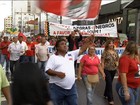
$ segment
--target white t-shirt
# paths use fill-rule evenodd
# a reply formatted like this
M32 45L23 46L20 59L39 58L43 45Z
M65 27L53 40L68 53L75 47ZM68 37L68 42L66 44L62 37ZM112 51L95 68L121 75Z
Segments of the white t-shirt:
M46 45L49 46L50 46L50 42L46 41Z
M8 51L10 51L10 60L15 61L19 60L21 53L22 51L23 53L23 49L22 45L17 42L17 43L12 42L8 47Z
M62 55L57 55L53 54L49 59L46 66L45 71L49 70L50 69L56 71L62 72L65 73L66 76L62 79L56 76L50 76L49 83L54 83L59 86L65 89L71 89L73 85L75 82L75 75L74 62L77 58L79 53L79 49L77 50L76 50L69 52L64 56L66 57L60 56Z
M22 52L21 55L25 54L25 50L26 52L28 50L28 46L27 46L26 42L22 41L21 43L18 41L19 44L22 45L23 50L23 54Z
M35 50L36 54L38 54L39 57L41 61L47 61L48 59L48 55L47 57L48 51L48 46L46 44L42 45L41 43L37 45Z

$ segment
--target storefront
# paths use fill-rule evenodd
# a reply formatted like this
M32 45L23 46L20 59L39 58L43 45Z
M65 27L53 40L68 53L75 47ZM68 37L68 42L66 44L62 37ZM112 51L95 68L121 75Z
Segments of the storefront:
M77 21L73 22L73 25L86 25L99 24L115 21L117 22L117 27L118 33L122 33L126 34L129 40L131 40L135 41L140 44L140 0L129 0L128 2L124 3L121 2L121 0L117 0L117 1L104 5L102 5L100 13L98 18L97 21Z
M101 7L101 11L99 16L98 23L103 23L112 21L116 21L117 23L118 31L119 33L123 33L127 35L128 39L131 40L135 41L140 44L140 0L131 0L130 2L123 4L121 4L121 0L118 0L115 2L104 5Z
M124 14L128 14L126 16L126 21L127 27L126 28L126 32L128 35L129 40L133 40L140 44L140 1L138 0L132 0L132 1L125 5L124 8L125 12L124 10Z
M118 32L121 33L122 33L123 21L123 10L121 8L121 0L117 0L119 1L114 2L104 5L102 5L98 20L98 24L102 23L106 23L116 21L117 25Z

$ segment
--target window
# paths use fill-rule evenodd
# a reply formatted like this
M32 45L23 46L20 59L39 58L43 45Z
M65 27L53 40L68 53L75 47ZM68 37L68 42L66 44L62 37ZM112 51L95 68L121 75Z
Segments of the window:
M136 9L132 9L128 10L128 22L127 27L128 25L127 29L128 39L131 40L136 41L136 23L138 10Z

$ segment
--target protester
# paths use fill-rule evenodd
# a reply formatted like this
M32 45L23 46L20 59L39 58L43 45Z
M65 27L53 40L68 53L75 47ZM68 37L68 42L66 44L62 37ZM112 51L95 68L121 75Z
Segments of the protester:
M79 48L79 46L78 46L80 41L82 40L82 35L81 35L79 30L74 30L74 32L73 30L69 36L68 36L69 50L70 51L71 51L75 50ZM77 35L79 36L76 36Z
M35 47L35 49L33 49L33 53L35 56L34 55L35 59L35 63L37 63L37 59L35 51L37 45L40 44L41 40L41 36L38 36L34 41L33 39L33 44Z
M26 57L26 60L25 58L26 62L30 62L34 63L35 61L35 53L34 55L35 46L32 42L31 38L29 37L28 37L26 42L28 49L28 51L27 49L25 53Z
M23 36L19 36L18 40L19 38L19 43L22 47L23 48L23 52L21 54L19 62L21 63L25 62L25 57L26 59L25 53L28 49L27 45L23 40Z
M23 48L22 45L18 43L18 39L17 36L13 37L13 42L8 46L8 50L10 54L10 70L12 75L15 67L16 69L16 67L19 62L20 55L23 54L24 50L23 52Z
M35 45L36 44L42 43L41 42L41 36L38 36L36 39Z
M113 42L112 40L108 40L105 45L105 48L103 54L101 56L101 63L105 73L106 77L105 79L106 83L104 94L104 97L107 98L110 105L114 105L113 97L112 88L112 83L118 66L118 61L119 57L117 52L115 51Z
M83 38L79 30L75 30L73 31L72 31L70 35L68 37L68 44L69 42L68 46L68 50L71 51L75 50L79 48L79 44L81 40L82 42L82 38ZM78 67L77 66L77 61L75 61L74 64L74 65L76 72Z
M48 75L50 75L49 84L51 96L54 103L54 105L63 105L63 101L64 102L68 105L78 105L77 100L77 92L75 82L75 78L74 61L77 59L78 55L82 54L93 41L94 37L93 35L89 37L88 37L87 41L80 49L69 52L67 52L68 50L68 48L66 44L67 42L63 39L61 39L57 41L55 46L56 50L56 53L51 56L48 61L45 69Z
M46 38L44 37L41 38L41 43L36 46L36 50L37 62L40 69L44 71L45 70L45 66L47 62L49 56L48 53L48 46L46 44Z
M1 90L4 95L7 101L8 105L12 105L12 101L10 91L10 86L5 74L3 69L2 68L1 64L0 67L0 96L1 94ZM0 105L1 105L1 95L0 97Z
M100 61L98 57L95 53L95 48L92 44L92 46L90 46L88 50L88 54L84 55L81 60L80 63L78 71L78 80L80 80L81 78L81 72L82 74L82 79L83 81L86 88L86 89L87 104L85 105L93 105L94 101L93 103L93 96L96 85L99 81L98 69L99 71L104 79L105 79L105 75L103 70L100 64ZM86 76L91 75L95 77L93 83L92 83L88 81L88 77Z
M128 40L124 40L122 43L122 46L121 47L125 48L127 46L128 42Z
M69 43L66 37L65 38L64 36L60 38L63 39L68 43L66 43L68 47L69 45Z
M58 38L52 37L49 42L50 42L51 47L52 46L55 46L57 39Z
M118 83L116 85L116 89L122 104L123 105L136 105L138 97L139 92L138 90L140 89L138 89L140 85L140 66L139 67L140 61L138 55L138 48L135 42L131 41L127 43L127 45L124 52L121 57L119 61L119 74ZM139 75L136 74L138 74L139 72Z
M6 74L9 74L8 69L9 71L10 61L9 63L9 59L8 55L9 57L9 52L7 51L8 47L11 42L9 40L8 42L8 37L6 36L5 35L3 39L5 39L0 43L1 55L1 65L4 66L4 62L6 62Z
M51 105L53 104L49 104L51 100L47 85L47 81L46 81L44 73L41 71L35 63L30 63L31 62L27 63L23 63L19 64L19 65L16 69L14 73L13 80L12 89L13 105Z

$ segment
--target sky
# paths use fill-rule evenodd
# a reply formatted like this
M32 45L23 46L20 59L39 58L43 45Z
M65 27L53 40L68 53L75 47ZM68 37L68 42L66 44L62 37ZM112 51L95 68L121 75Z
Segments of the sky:
M11 1L7 0L9 1L2 1L0 0L0 15L1 13L0 18L0 31L2 31L4 27L4 18L10 15L11 15Z
M0 20L0 30L1 32L4 28L4 18L9 17L7 16L11 15L11 0L7 0L3 1L5 0L0 0L0 15L1 13ZM20 2L22 1L20 1L21 0L17 1L16 8L18 8L20 11L22 6L23 8L23 3L21 3ZM102 0L102 5L105 4L116 1L117 0ZM24 0L25 1L22 0L23 1L22 2L26 1Z

